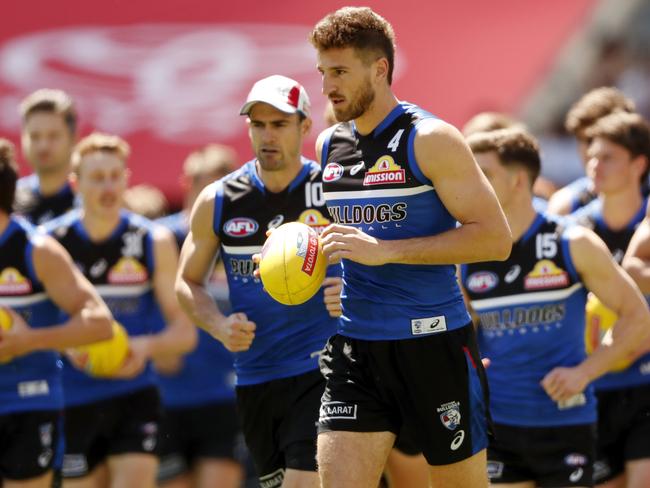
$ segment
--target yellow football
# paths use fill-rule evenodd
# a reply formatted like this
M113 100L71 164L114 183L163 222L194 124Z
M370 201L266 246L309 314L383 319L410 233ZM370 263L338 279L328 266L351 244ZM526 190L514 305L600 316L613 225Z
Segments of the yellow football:
M0 329L6 331L11 329L13 321L12 317L6 308L2 307L0 307Z
M101 377L110 377L116 373L124 363L129 349L128 334L122 325L115 321L112 323L113 338L74 348L74 354L81 362L85 371L92 376Z
M590 293L586 305L586 316L585 341L587 354L591 354L602 343L607 344L611 342L612 327L618 318L616 314L602 303L596 296ZM612 369L612 371L621 371L629 367L630 361L626 360L620 360Z
M8 310L3 307L0 307L0 330L7 331L11 329L13 323L13 319ZM11 359L10 357L3 360L0 360L0 364L9 362Z
M262 282L267 292L277 301L286 305L296 305L301 304L313 297L321 286L326 273L327 260L322 251L322 247L317 232L308 226L298 222L292 222L280 226L273 231L262 248L259 269Z

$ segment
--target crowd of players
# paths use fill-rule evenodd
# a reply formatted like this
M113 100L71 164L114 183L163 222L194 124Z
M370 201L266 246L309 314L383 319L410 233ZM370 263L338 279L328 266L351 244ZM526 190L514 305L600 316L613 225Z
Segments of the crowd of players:
M15 327L0 334L0 479L5 487L37 487L60 483L68 487L242 486L252 459L261 487L319 487L315 445L317 420L322 486L429 486L428 466L444 466L478 456L486 436L477 417L489 382L492 437L487 450L487 473L493 486L532 487L594 486L639 488L650 485L650 316L643 294L650 293L650 217L647 200L650 157L650 128L629 99L614 88L599 88L579 99L566 117L566 128L576 139L587 175L548 196L539 180L541 157L537 142L521 123L501 114L482 113L464 126L465 143L497 197L512 235L510 257L450 260L459 264L458 279L477 327L478 339L451 322L458 305L450 305L442 324L457 344L470 379L457 379L447 369L450 351L438 354L437 363L418 377L408 367L418 367L419 355L436 356L438 317L412 321L407 336L430 337L401 343L402 349L373 349L355 338L354 296L341 298L341 268L332 264L322 291L301 307L281 307L265 294L253 268L267 231L287 221L300 221L321 231L332 262L344 257L346 280L363 277L367 288L376 277L365 270L386 269L386 275L409 274L410 294L372 319L377 325L413 305L434 286L416 262L372 263L372 252L360 257L346 242L350 226L371 233L373 223L391 237L408 205L417 212L434 176L408 163L423 142L399 143L413 120L430 120L419 108L400 101L377 126L391 131L367 130L358 116L347 118L336 105L349 96L337 70L354 64L324 40L327 22L311 34L335 117L359 123L334 125L318 139L319 164L300 155L311 126L309 98L297 81L275 75L255 83L240 113L247 118L253 159L239 168L232 149L216 144L195 151L185 161L182 178L186 194L182 211L153 222L137 213L157 214L137 193L128 193L129 144L117 135L94 133L77 142L77 117L71 97L60 90L44 89L27 96L21 105L23 155L35 173L16 182L15 156L10 142L0 140L0 306L10 308ZM74 353L54 354L109 336L111 316L126 327L131 338L128 358L113 379L90 377ZM344 204L345 174L364 176L363 185L384 172L402 179L409 189L369 217L356 220ZM608 339L588 357L585 351L585 308L589 291L619 317ZM371 401L345 386L362 380L339 375L341 362L372 363L381 405L359 429L356 412ZM388 447L355 474L334 456L348 456L339 439L358 450L346 431L392 435L362 441ZM448 376L443 388L463 385L450 402L422 394L435 371ZM431 429L394 418L391 411L434 417ZM368 166L347 158L352 140L372 157ZM407 401L410 387L432 411L423 413ZM469 220L446 194L444 203L455 219ZM371 291L390 306L395 290L379 287ZM439 486L484 486L470 477ZM368 328L379 345L397 338ZM450 186L468 175L444 174ZM392 53L382 79L390 84ZM490 364L484 376L477 350ZM383 144L390 156L370 150ZM375 464L386 473L375 481ZM452 222L451 216L440 213L435 219Z

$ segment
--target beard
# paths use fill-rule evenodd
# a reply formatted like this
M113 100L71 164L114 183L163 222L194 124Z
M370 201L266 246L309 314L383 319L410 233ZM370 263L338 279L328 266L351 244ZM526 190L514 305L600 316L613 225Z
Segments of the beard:
M339 122L346 122L358 118L364 114L370 107L375 98L375 93L368 79L359 89L355 91L349 102L347 109L340 109L335 106L333 106L334 115Z

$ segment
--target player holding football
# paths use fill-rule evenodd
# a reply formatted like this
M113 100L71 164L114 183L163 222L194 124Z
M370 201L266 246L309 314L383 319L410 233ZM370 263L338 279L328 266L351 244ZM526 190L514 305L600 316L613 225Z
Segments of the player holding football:
M187 352L195 346L196 332L182 312L174 295L173 282L177 266L177 249L172 232L143 218L122 210L122 197L127 185L129 148L126 142L117 136L95 133L81 140L73 152L73 183L82 198L82 207L49 223L46 228L68 251L84 274L104 298L115 317L126 329L130 337L128 357L117 374L121 379L92 377L68 364L64 363L65 419L66 453L63 466L64 486L75 488L94 488L106 486L132 488L149 487L155 484L157 461L158 426L160 419L160 400L150 359ZM161 314L165 317L166 328L155 334Z
M429 479L435 487L487 486L486 464L487 422L483 368L479 360L474 331L455 278L455 263L506 259L512 243L507 223L494 194L471 155L460 132L412 104L398 101L390 89L394 60L394 37L391 25L369 8L346 7L323 18L312 31L311 41L318 51L318 68L323 78L323 92L330 100L339 124L321 134L316 148L323 168L322 180L328 208L335 223L323 233L324 249L333 261L343 258L342 314L337 335L330 339L323 355L321 369L328 379L319 421L318 462L323 488L375 487L398 432L408 429L429 463ZM440 415L455 411L458 423L445 425Z
M55 457L62 456L61 433L61 410L64 404L59 356L56 351L110 338L111 334L111 313L91 285L76 268L67 252L52 238L35 234L31 226L22 219L11 215L18 172L14 157L13 147L9 141L0 138L0 307L11 315L12 327L8 331L0 330L0 470L0 484L5 488L50 488ZM61 323L59 308L69 315L70 319Z
M338 314L339 281L335 278L326 279L325 288L304 304L290 307L279 304L263 291L262 284L254 275L253 255L260 252L268 231L286 222L301 221L319 230L329 224L317 163L300 156L302 143L311 126L308 97L303 87L292 79L276 75L256 82L240 112L248 117L249 134L255 158L233 173L204 189L193 208L189 234L183 247L177 283L178 298L194 322L234 352L237 377L236 397L245 437L263 486L268 487L301 488L318 486L315 456L316 423L324 382L318 368L318 357L328 337L334 332L335 320L327 315L323 300L332 314ZM215 258L219 251L225 264L233 313L226 317L219 312L205 284Z
M616 265L605 245L593 232L579 226L567 227L562 221L535 210L531 191L541 167L537 142L521 128L473 134L467 139L477 162L492 185L506 215L515 240L511 256L506 261L465 264L461 268L462 283L479 320L479 345L482 353L489 358L490 407L495 425L495 437L491 439L488 451L488 471L493 486L544 487L593 486L593 466L596 448L596 400L591 383L623 359L631 359L639 343L650 331L650 315L640 293L626 274ZM613 330L614 340L587 357L585 351L585 304L588 288L620 316Z

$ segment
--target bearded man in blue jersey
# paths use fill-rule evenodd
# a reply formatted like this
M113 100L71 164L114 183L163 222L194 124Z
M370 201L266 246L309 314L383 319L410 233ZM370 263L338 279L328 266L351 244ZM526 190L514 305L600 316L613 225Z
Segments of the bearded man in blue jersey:
M332 262L343 260L342 314L337 333L329 342L320 367L328 379L319 418L318 459L322 487L375 487L397 434L406 431L428 461L431 484L446 487L487 486L485 451L487 443L487 417L481 378L485 378L476 347L474 332L455 277L455 263L505 259L512 247L508 226L494 194L473 159L459 131L415 105L397 100L391 89L395 49L391 24L368 8L345 7L321 19L311 33L311 41L317 50L317 64L323 80L323 93L330 99L338 124L322 133L316 146L323 170L322 181L328 209L335 223L323 232L324 249Z

